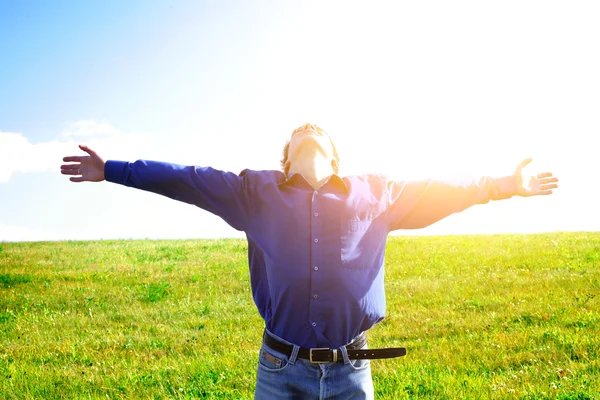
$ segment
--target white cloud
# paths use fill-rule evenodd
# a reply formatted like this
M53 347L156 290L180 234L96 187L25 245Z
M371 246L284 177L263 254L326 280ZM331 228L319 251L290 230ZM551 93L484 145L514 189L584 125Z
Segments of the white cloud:
M53 141L42 143L33 144L25 137L21 133L0 132L0 182L8 182L15 172L43 172L58 168L56 157L57 154L63 154L69 144L68 142Z
M138 149L161 148L152 138L139 133L126 133L122 132L108 123L86 120L76 122L69 125L66 130L59 134L56 139L47 142L33 143L21 133L7 132L0 132L0 183L8 182L15 172L28 173L54 171L58 174L63 156L82 154L77 145L81 143L89 145L96 149L116 149L112 153L125 154L132 149Z
M77 138L86 138L99 137L114 136L122 134L122 132L107 122L101 122L90 120L82 120L71 124L68 128L59 135L60 138L67 139L76 137Z
M54 139L46 142L33 143L22 133L0 131L0 183L8 182L15 173L59 172L63 157L71 155L85 155L78 147L79 143L88 145L104 158L120 160L152 159L198 165L210 165L214 167L238 172L245 168L252 167L259 169L271 167L276 168L280 149L279 144L268 151L274 156L268 158L260 157L248 151L248 144L263 149L269 146L253 143L249 139L236 138L237 145L231 147L232 139L224 134L215 136L210 132L221 132L224 128L217 129L213 126L204 126L201 133L193 132L184 136L171 133L160 135L140 132L125 132L108 123L89 120L82 120L71 124ZM231 132L238 132L242 128L231 126ZM285 142L281 138L281 148ZM223 158L223 153L227 153L227 158ZM218 152L214 149L226 149Z

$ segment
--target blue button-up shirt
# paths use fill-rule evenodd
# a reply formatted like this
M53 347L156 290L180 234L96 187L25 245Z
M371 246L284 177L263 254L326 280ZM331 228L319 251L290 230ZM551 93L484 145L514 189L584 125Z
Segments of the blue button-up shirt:
M415 181L392 181L378 175L341 177L333 175L315 191L300 173L286 177L281 171L262 171L244 170L239 175L209 168L140 160L133 163L109 160L104 167L106 180L167 196L199 207L219 216L234 228L245 232L248 240L248 257L253 298L267 328L276 335L302 347L337 347L346 344L385 317L384 254L388 234L391 230L421 228L473 205L516 195L516 181L513 176L496 179L487 177L461 184L433 180Z

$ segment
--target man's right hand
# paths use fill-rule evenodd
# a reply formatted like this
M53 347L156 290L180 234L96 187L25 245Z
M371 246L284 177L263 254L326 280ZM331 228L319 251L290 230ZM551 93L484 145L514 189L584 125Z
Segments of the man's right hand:
M69 179L73 182L82 182L86 181L95 182L105 181L104 170L105 161L95 152L85 145L79 145L79 148L88 154L88 156L68 156L63 158L63 162L73 162L73 164L67 164L61 165L61 173L64 175L76 175Z

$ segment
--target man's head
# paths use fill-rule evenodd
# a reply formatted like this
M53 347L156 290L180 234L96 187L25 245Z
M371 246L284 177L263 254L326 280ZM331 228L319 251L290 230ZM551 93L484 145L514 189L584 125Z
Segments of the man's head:
M332 140L328 133L316 125L307 123L294 130L289 141L287 141L283 151L283 157L281 161L281 165L284 172L287 176L291 165L302 152L304 150L312 149L313 151L317 151L325 158L330 159L332 168L335 174L339 174L339 156Z

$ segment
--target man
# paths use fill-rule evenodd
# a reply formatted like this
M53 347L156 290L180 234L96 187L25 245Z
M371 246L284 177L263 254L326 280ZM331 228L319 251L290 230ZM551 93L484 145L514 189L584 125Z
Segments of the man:
M366 349L365 332L385 317L385 304L383 261L387 235L392 230L422 228L471 205L518 196L550 195L559 181L549 173L542 173L523 183L522 169L532 160L526 160L519 164L513 175L496 179L483 177L468 184L456 185L434 180L409 182L388 180L382 176L371 175L343 177L338 176L339 157L330 136L316 125L306 124L295 130L285 147L282 165L284 172L244 170L238 175L213 169L140 160L135 162L105 161L87 146L79 147L89 155L66 157L60 171L74 182L105 180L157 193L198 206L221 217L231 226L246 233L252 291L255 303L266 324L263 343L259 357L255 397L259 399L370 399L374 398L369 359L394 357L404 354L403 349Z

